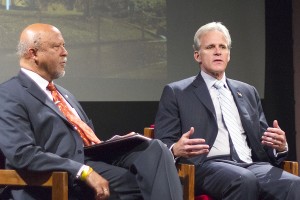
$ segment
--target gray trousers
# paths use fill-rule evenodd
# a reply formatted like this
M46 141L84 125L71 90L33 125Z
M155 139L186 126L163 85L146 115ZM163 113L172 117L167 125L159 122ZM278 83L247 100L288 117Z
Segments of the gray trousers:
M109 160L104 162L91 159L86 164L90 166L102 176L108 180L110 185L111 199L133 200L137 199L152 200L182 200L183 198L182 188L174 162L172 154L164 144L158 140L152 140L143 143L131 151L117 158L112 158Z
M264 200L294 200L300 198L300 179L299 177L284 171L282 169L275 167L268 163L262 162L249 164L241 163L237 163L233 161L216 159L207 161L201 165L196 166L196 183L195 188L196 194L207 193L215 199L234 200L257 200L255 199Z

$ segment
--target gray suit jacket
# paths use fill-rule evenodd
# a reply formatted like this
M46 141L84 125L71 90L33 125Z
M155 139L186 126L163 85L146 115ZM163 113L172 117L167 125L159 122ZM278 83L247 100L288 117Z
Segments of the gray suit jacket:
M27 75L21 71L18 75L0 85L0 146L2 151L6 158L6 168L25 169L36 171L61 170L69 172L71 180L74 179L77 173L84 162L83 143L78 133L73 128L73 127L62 114L58 108L40 88L37 84L30 79ZM84 112L82 108L71 93L61 87L57 86L59 91L87 124L93 128L92 124Z
M179 140L183 133L187 132L192 127L196 128L192 138L204 138L209 146L212 147L217 135L218 130L215 111L208 89L200 73L197 76L188 78L183 80L166 85L163 91L159 105L159 107L155 121L155 137L161 140L170 147L171 145ZM262 108L260 99L258 93L254 87L245 83L227 78L227 83L232 93L240 115L242 124L247 136L247 140L252 150L252 157L254 161L261 161L270 162L275 165L277 165L282 161L286 154L280 156L276 158L275 157L272 149L261 145L261 137L268 126ZM181 159L182 162L191 162L197 165L206 159L207 154L199 156L187 159Z

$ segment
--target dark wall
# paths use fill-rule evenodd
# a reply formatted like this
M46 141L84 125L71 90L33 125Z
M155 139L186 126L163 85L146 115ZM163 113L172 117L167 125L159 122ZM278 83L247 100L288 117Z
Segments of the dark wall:
M154 123L155 116L158 106L158 102L81 102L81 104L88 115L92 119L96 132L100 139L104 140L107 139L113 135L118 134L122 135L129 132L134 131L134 132L143 133L143 128L150 125Z
M266 62L265 85L265 97L263 101L264 110L270 126L272 125L272 120L277 119L281 128L286 131L289 147L289 160L296 160L296 145L295 114L294 85L293 72L293 48L292 25L292 1L288 0L280 0L276 1L270 0L266 0Z
M275 118L279 120L279 125L286 131L290 149L289 160L296 160L295 141L294 96L293 73L292 31L292 4L290 0L265 0L266 16L266 61L265 84L265 97L262 101L263 107L270 126L272 126L272 122ZM153 123L159 102L82 102L82 105L88 114L93 120L97 133L101 139L105 139L115 134L122 134L131 131L142 132L144 127ZM191 20L196 12L192 9L191 12L185 11ZM187 23L181 24L173 24L177 27L186 27ZM194 0L188 5L192 5L198 1ZM182 9L182 5L179 4L177 9ZM175 12L174 8L168 11ZM180 43L180 38L176 38Z

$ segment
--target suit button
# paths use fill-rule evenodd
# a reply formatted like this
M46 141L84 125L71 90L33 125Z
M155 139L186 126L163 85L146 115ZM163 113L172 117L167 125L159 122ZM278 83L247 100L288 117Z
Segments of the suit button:
M78 152L77 150L78 154L82 154L82 150L78 150Z

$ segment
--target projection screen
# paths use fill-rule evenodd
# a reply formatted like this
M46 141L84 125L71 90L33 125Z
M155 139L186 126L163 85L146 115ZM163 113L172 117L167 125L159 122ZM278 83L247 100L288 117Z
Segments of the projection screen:
M32 23L50 23L60 29L64 37L68 53L68 60L65 77L54 81L71 91L80 101L158 101L165 84L184 78L195 75L199 72L199 66L194 62L192 45L194 33L201 25L213 21L221 21L230 31L232 38L231 60L226 73L228 77L241 80L256 86L262 98L264 91L265 56L265 26L264 1L258 0L249 1L245 0L193 0L189 1L175 0L72 0L50 1L21 0L12 2L8 6L3 0L0 9L0 50L1 68L0 83L15 75L19 69L18 58L15 54L20 32L23 28Z

